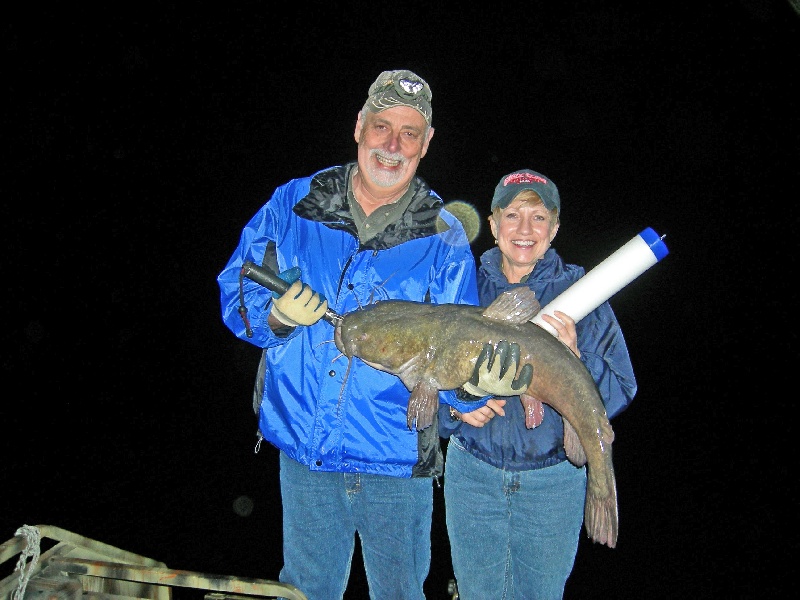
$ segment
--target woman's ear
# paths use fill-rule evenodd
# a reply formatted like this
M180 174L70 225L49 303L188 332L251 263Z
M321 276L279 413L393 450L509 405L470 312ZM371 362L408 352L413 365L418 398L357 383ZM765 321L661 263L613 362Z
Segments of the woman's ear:
M560 221L557 221L550 234L550 242L551 244L554 238L555 238L560 226Z
M497 237L497 224L493 214L488 216L488 220L490 225L490 229L492 234L495 239L495 243L496 243Z

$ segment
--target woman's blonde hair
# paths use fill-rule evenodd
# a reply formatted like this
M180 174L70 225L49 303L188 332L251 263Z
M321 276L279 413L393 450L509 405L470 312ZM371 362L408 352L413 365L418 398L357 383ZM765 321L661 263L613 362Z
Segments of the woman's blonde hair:
M540 205L544 206L544 202L536 191L527 189L521 191L514 197L513 201L519 201L526 205L536 206ZM547 210L550 215L550 226L552 227L559 222L559 212L557 208ZM500 216L504 209L497 206L492 213L492 216L496 222L499 222Z

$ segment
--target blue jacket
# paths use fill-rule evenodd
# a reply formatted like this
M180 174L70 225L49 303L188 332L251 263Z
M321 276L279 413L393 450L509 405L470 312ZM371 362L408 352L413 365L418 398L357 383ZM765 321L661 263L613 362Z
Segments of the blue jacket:
M424 302L477 304L476 266L464 229L443 207L442 199L419 177L412 181L413 200L401 219L362 245L351 215L347 192L354 162L282 184L243 229L239 244L218 277L223 322L237 337L265 349L256 385L259 430L266 440L312 470L369 473L401 477L441 475L443 459L436 423L420 432L407 428L406 411L410 392L397 377L377 370L354 358L350 365L333 344L333 326L324 320L308 327L295 327L287 337L277 337L267 324L272 292L246 278L241 281L244 305L252 328L252 337L247 337L240 312L240 272L244 261L269 265L278 272L299 266L302 280L328 299L329 308L341 315L382 299L400 299ZM441 401L455 400L455 391L439 392Z
M547 467L566 460L563 444L563 422L559 414L548 405L544 405L545 414L543 422L532 430L526 428L522 404L518 396L507 398L504 417L497 416L482 428L476 428L462 422L451 420L447 406L439 411L440 435L445 438L455 435L461 445L478 458L498 468L513 471L529 470ZM625 340L616 318L607 301L576 324L577 342L582 360L597 384L609 418L618 414L630 404L637 390L637 386ZM526 284L532 290L543 307L586 273L582 267L565 263L552 247L538 263L526 282L510 284L501 272L501 251L495 246L483 254L478 274L478 281L481 306L488 306L500 293Z

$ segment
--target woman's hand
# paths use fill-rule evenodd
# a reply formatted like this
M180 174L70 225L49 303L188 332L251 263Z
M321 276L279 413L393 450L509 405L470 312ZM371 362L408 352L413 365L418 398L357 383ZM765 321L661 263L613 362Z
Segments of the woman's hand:
M460 413L454 410L450 412L455 418L459 418L465 423L477 427L482 427L488 423L496 415L505 416L504 407L506 400L497 398L492 398L483 406L470 412Z
M559 340L567 346L576 356L580 357L580 352L577 347L577 334L575 321L568 315L561 311L556 310L554 313L555 317L547 314L542 315L543 320L549 324L556 332Z

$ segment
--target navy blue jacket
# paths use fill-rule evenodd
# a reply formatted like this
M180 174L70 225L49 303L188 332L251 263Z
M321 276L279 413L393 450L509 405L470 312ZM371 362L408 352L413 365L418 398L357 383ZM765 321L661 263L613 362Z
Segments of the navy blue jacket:
M454 435L464 447L476 457L498 468L513 471L530 470L551 466L567 459L563 445L563 422L559 414L545 403L545 419L537 428L526 429L522 404L518 396L507 398L504 417L496 416L483 427L477 428L450 418L448 406L440 408L439 420L441 437L447 438ZM617 320L607 301L576 324L577 342L582 360L597 384L609 418L618 414L630 404L637 390L637 386L627 347ZM487 306L506 290L526 285L532 290L543 307L585 274L585 270L577 265L565 264L552 246L537 264L525 283L509 283L501 271L501 251L495 246L483 254L478 274L478 283L481 306Z

